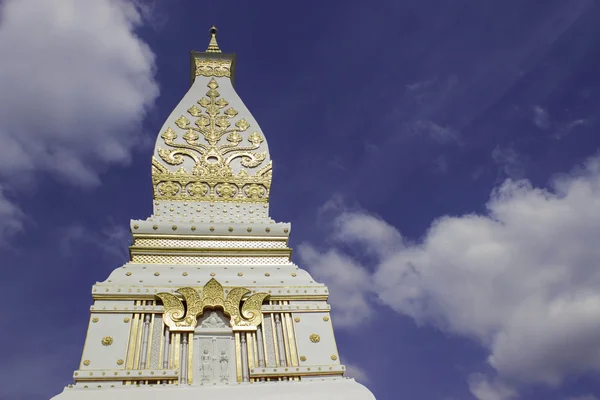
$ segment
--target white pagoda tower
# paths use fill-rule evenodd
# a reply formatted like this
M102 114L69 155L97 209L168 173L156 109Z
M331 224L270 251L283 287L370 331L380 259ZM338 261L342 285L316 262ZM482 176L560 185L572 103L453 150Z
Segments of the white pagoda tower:
M108 279L93 286L89 325L79 368L73 373L74 383L53 399L59 400L132 399L250 399L375 400L370 391L352 379L344 377L345 368L340 362L331 321L327 286L314 281L308 273L291 262L291 250L288 245L291 224L272 221L268 212L272 167L266 140L259 126L234 89L235 54L222 54L216 40L216 30L213 26L207 51L191 53L192 86L165 122L157 139L152 160L152 180L154 188L153 215L145 220L131 220L132 243L129 262L113 271Z

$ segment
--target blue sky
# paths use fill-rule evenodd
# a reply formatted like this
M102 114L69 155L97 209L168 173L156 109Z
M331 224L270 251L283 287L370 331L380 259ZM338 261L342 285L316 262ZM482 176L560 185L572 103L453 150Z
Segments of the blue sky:
M78 364L89 317L91 286L127 260L128 220L146 218L151 212L150 156L157 131L189 86L189 51L206 49L210 25L218 26L221 49L238 55L236 89L267 136L274 165L270 216L293 224L294 261L331 287L334 322L342 361L380 399L469 400L597 400L600 396L600 277L596 239L600 233L600 171L598 119L600 96L600 6L595 0L541 1L408 0L381 2L245 2L141 1L134 3L104 0L91 3L68 0L0 0L0 155L0 246L3 277L0 285L7 303L0 319L3 328L0 399L43 399L62 391Z

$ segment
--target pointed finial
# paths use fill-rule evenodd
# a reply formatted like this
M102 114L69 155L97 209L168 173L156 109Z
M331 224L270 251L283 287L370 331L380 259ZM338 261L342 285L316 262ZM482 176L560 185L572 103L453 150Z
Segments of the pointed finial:
M213 25L210 30L211 36L211 37L208 48L207 47L206 53L221 53L221 51L216 40L217 28Z

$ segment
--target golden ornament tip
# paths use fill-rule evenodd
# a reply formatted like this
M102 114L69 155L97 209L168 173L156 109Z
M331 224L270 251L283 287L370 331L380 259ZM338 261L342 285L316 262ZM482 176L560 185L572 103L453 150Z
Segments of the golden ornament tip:
M210 39L209 45L206 51L208 53L222 53L218 45L216 37L217 32L217 28L213 25L210 29L211 38Z

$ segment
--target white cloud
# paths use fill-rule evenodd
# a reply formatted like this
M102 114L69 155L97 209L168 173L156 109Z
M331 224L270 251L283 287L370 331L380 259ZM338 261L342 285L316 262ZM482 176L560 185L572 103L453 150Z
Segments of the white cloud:
M411 124L411 129L414 134L421 135L426 135L437 142L441 144L456 142L459 140L459 133L454 129L450 127L440 125L432 121L428 120L418 120Z
M551 126L550 118L548 113L545 109L540 106L533 106L533 123L539 128L545 130L549 129Z
M529 182L508 180L492 192L485 215L470 214L458 217L440 217L418 243L400 243L400 233L380 218L362 212L342 211L334 224L332 247L323 251L306 244L300 247L300 258L316 277L331 285L332 300L351 298L356 305L341 311L365 318L370 313L371 297L376 292L379 300L400 313L411 316L418 324L429 324L445 331L474 339L489 350L489 364L497 370L502 381L512 383L544 383L558 386L566 376L600 371L600 268L600 249L596 241L600 234L600 158L592 158L580 170L556 179L549 189L535 188ZM508 387L479 380L471 386L480 391L491 388L509 391ZM378 255L373 265L360 256L360 252Z
M492 158L493 160L499 168L502 179L508 177L516 180L524 177L525 173L523 158L513 147L508 147L502 148L497 146L492 152Z
M353 378L357 381L363 384L367 384L369 381L368 377L365 371L361 368L353 364L351 364L345 363L346 371L345 376L352 378Z
M472 374L469 378L469 388L474 397L478 400L509 400L517 398L517 394L514 390L499 382L491 382L482 374Z
M128 162L133 149L142 142L140 123L158 95L158 87L154 79L154 55L145 43L136 36L134 29L143 22L138 6L123 0L96 0L91 2L75 0L9 0L2 3L0 11L0 52L2 59L0 66L0 146L4 150L0 162L0 177L9 185L31 178L31 173L43 170L66 182L79 185L94 185L99 183L98 173L109 164Z
M6 238L11 236L23 230L23 223L24 215L20 208L7 198L4 194L3 188L0 184L0 243Z

